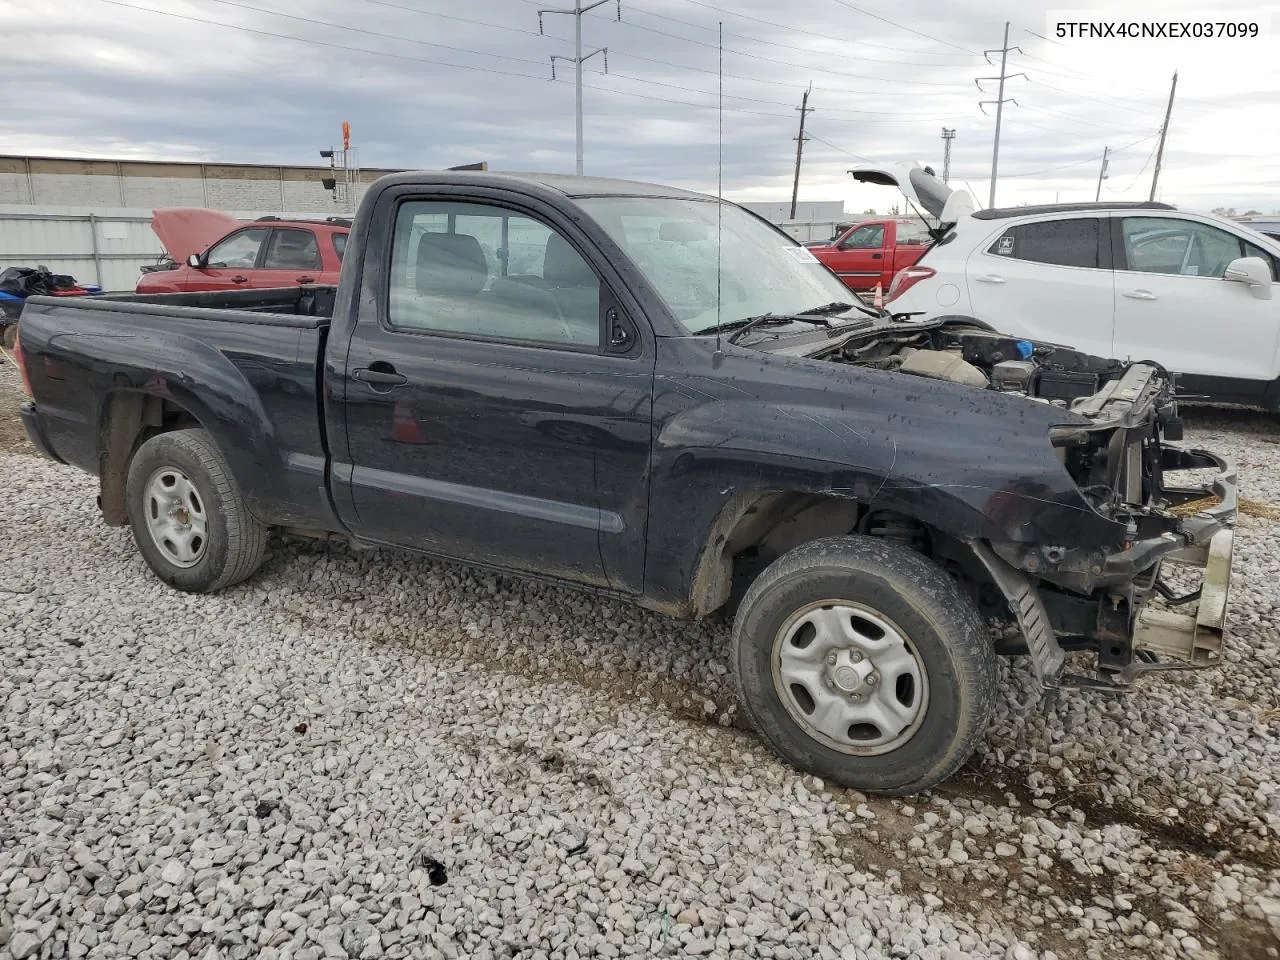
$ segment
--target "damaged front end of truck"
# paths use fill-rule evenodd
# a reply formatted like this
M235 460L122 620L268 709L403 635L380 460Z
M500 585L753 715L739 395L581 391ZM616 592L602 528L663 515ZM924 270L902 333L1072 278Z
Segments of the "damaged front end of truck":
M1002 653L1029 653L1045 685L1123 689L1145 672L1216 666L1221 657L1230 580L1237 493L1235 467L1217 454L1183 445L1173 377L1156 363L1103 360L1065 347L1016 339L978 328L939 321L913 323L896 320L844 339L837 348L815 354L826 360L969 385L1061 410L1060 423L1049 430L1045 456L1056 456L1069 490L1016 482L985 497L979 508L1006 537L969 538L961 576L972 583L981 605L995 620L1006 606L1017 627L1016 638L1002 643ZM1066 673L1066 654L1076 651L1095 653L1097 667L1088 675Z
M1070 411L1087 419L1085 424L1058 427L1051 431L1051 444L1095 512L1123 526L1123 540L1111 546L1090 548L992 543L989 550L1001 563L988 565L996 581L1021 602L1011 605L1044 680L1061 675L1064 649L1089 649L1097 653L1094 677L1064 676L1065 683L1110 688L1127 685L1144 672L1217 666L1221 656L1231 573L1237 488L1234 466L1213 452L1183 446L1172 377L1155 365L1136 362L1094 394L1071 402ZM1017 580L1039 584L1034 593L1020 592ZM1049 637L1038 651L1032 638Z

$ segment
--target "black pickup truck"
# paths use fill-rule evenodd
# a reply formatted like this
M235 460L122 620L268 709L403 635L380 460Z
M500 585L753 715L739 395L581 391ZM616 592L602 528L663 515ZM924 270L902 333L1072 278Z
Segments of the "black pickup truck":
M847 303L848 291L801 246L740 207L676 189L622 181L477 173L416 173L385 177L371 187L357 215L337 288L29 300L20 323L18 353L30 397L21 416L43 454L98 475L104 522L131 526L138 548L157 575L179 590L215 591L253 575L270 531L400 547L598 591L684 618L732 611L734 666L745 711L762 736L789 762L841 784L888 793L914 793L950 776L974 749L993 709L997 654L1029 654L1043 683L1125 689L1143 671L1214 664L1222 646L1236 496L1232 467L1211 453L1183 448L1170 376L1150 363L1126 365L945 322L913 322ZM1170 586L1167 563L1199 565L1190 593ZM1072 650L1092 658L1082 674L1064 672Z

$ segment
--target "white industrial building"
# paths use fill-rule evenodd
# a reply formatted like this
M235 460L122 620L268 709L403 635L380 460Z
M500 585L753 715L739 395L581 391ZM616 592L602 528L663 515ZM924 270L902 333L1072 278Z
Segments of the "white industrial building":
M350 215L367 185L391 170L365 169L357 172L341 204L321 181L335 175L329 166L312 167L36 157L0 155L0 267L41 265L111 290L133 290L142 265L154 262L165 252L149 226L153 209L165 207L201 207L221 210L248 220L266 214L302 217Z
M231 212L253 210L333 215L342 215L350 204L337 204L321 180L334 174L328 166L313 167L32 157L0 155L0 204L20 204L34 206L112 208L203 207ZM352 204L367 185L390 170L368 169L360 171Z

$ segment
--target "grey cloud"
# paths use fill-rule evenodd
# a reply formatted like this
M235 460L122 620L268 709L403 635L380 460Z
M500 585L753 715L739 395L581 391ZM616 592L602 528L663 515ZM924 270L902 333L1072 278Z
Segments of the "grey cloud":
M537 0L481 0L465 6L429 0L235 0L242 5L125 0L210 21L368 51L361 53L130 10L98 0L67 0L52 15L15 1L0 8L0 26L17 39L0 65L8 107L0 123L7 141L46 153L127 149L130 155L199 157L212 160L306 163L337 137L340 120L349 119L365 166L436 167L486 158L496 168L570 170L573 163L573 92L566 64L550 82L550 55L571 53L569 17L546 17L547 38L537 34ZM1068 47L1050 47L1026 32L1044 30L1044 11L1057 3L957 0L944 6L918 0L854 5L941 40L926 39L830 0L787 6L763 0L632 0L623 4L623 23L611 22L612 5L600 7L584 24L588 47L609 46L610 76L595 57L586 76L586 153L589 172L672 182L714 190L717 164L716 23L725 21L724 179L727 192L789 191L799 93L813 80L812 142L806 147L805 193L841 197L855 154L879 161L912 160L940 163L939 126L958 128L952 169L985 195L993 120L980 112L974 78L994 72L974 51L998 45L1006 16L1025 52L1012 59L1031 79L1013 81L1001 156L1002 198L1027 190L1090 193L1103 145L1117 148L1155 133L1162 112L1164 75L1120 88L1092 78L1096 63ZM1176 118L1166 168L1203 162L1203 145L1185 133L1217 111L1275 100L1269 91L1225 93L1217 88L1189 101ZM1270 202L1246 151L1235 162L1213 165L1207 181L1184 189L1239 206ZM1154 143L1149 139L1116 154L1108 187L1132 183ZM266 12L271 9L355 30L289 20ZM1253 77L1241 86L1266 87Z

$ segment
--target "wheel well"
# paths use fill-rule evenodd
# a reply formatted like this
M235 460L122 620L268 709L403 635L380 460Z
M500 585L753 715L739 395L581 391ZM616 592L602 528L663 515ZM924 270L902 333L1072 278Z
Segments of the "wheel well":
M125 487L129 464L137 448L151 437L160 433L201 426L197 418L187 410L172 400L132 391L118 391L108 398L100 427L98 448L100 489L99 504L105 523L114 526L124 526L128 520Z
M982 609L993 603L1000 608L1003 601L990 595L989 578L970 545L912 516L873 507L853 499L801 492L769 492L732 500L717 520L695 577L691 599L692 615L701 618L728 604L732 609L755 578L777 558L800 545L825 537L856 533L894 542L931 558L977 594Z

